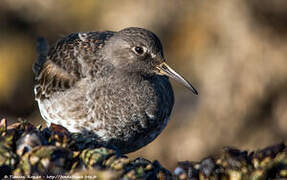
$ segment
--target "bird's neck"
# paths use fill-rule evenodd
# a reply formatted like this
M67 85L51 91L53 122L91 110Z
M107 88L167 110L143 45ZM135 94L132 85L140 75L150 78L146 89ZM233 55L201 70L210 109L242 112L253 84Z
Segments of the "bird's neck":
M144 77L144 75L142 73L136 72L119 71L115 71L111 76L114 81L139 81L143 79Z

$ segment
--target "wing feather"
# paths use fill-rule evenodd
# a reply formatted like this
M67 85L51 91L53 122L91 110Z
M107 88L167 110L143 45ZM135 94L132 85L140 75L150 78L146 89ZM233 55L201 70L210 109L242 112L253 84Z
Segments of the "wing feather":
M33 67L33 70L36 76L35 81L35 95L37 99L49 98L53 93L57 92L64 91L70 88L78 81L82 78L85 78L87 73L86 69L87 65L92 65L91 61L94 61L95 67L92 67L93 71L97 71L97 61L99 61L99 57L96 56L98 50L102 48L107 40L112 36L115 32L107 31L105 32L73 33L61 39L53 46L49 49L47 42L44 38L39 38L37 42L37 59Z

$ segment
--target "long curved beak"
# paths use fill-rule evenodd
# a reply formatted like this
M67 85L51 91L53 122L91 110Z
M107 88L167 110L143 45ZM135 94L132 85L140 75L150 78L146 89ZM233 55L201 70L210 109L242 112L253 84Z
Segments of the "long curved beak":
M190 83L186 80L180 75L176 72L164 62L162 63L156 67L159 71L159 74L168 76L169 77L182 84L190 90L195 94L198 95L198 94L197 90L193 87L191 83Z

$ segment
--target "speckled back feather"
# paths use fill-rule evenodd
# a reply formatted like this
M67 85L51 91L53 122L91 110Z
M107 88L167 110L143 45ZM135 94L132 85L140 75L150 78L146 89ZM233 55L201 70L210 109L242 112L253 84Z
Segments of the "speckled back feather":
M54 92L63 91L73 86L75 82L82 78L86 78L87 73L93 74L101 67L95 67L100 65L99 58L93 58L99 49L101 49L104 45L106 40L108 40L115 32L107 31L105 32L74 33L73 33L65 37L60 40L53 46L48 51L48 46L46 40L43 38L38 39L37 46L37 50L38 56L33 68L33 70L36 76L35 80L35 93L36 99L40 99L48 98ZM85 64L92 64L96 65L92 68L89 68L89 72L85 67ZM90 61L96 61L91 63Z

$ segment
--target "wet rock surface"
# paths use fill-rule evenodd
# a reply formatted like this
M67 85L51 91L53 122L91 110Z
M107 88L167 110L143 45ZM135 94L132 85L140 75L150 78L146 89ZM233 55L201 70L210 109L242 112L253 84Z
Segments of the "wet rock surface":
M287 178L287 146L283 143L271 146L261 150L251 152L243 151L234 148L226 147L220 152L215 155L205 158L198 162L187 161L179 162L177 167L172 172L166 169L157 161L152 162L140 157L132 160L113 149L108 148L96 143L96 139L91 134L84 137L79 134L73 134L69 132L61 126L53 125L49 128L35 127L28 122L22 121L7 127L7 122L5 118L0 121L0 179L22 178L41 179L71 179L75 178L82 179L259 179L282 178Z
M174 171L174 175L179 179L251 179L255 180L264 179L287 178L287 149L285 144L281 143L266 148L261 150L251 152L243 151L234 148L226 147L219 153L213 157L209 157L204 159L200 162L192 162L188 161L184 162L179 162L177 167Z

